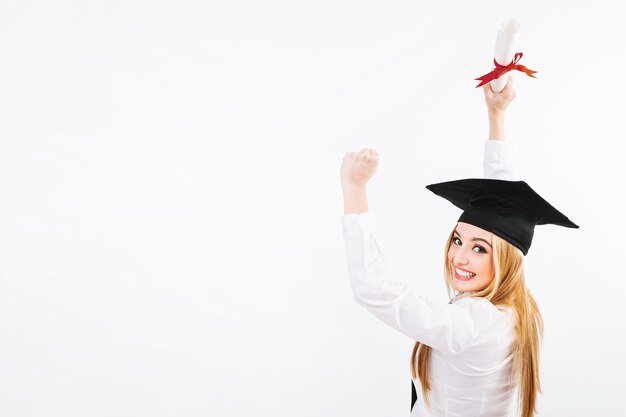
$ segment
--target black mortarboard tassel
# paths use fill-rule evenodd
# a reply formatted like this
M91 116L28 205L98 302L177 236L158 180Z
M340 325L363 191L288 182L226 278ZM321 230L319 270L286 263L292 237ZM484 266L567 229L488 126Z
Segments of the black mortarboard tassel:
M552 224L572 228L580 228L540 196L525 181L513 181L494 179L464 179L427 185L426 188L464 210L458 221L474 225L492 233L504 239L518 248L526 255L531 245L535 225Z

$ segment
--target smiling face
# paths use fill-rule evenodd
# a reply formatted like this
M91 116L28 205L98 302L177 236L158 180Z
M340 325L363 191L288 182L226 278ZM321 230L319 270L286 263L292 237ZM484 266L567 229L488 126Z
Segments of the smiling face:
M479 291L487 287L491 282L495 275L495 271L491 243L492 233L470 224L458 221L447 255L448 260L451 264L453 273L452 284L454 289L461 292L470 292Z

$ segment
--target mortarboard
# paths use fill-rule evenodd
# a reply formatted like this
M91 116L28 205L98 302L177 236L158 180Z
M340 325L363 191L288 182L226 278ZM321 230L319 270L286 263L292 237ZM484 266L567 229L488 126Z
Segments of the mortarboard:
M427 185L426 188L449 201L464 211L457 221L473 224L504 239L518 248L526 255L530 247L535 225L552 224L572 228L580 228L538 194L525 181L513 181L494 179L464 179Z

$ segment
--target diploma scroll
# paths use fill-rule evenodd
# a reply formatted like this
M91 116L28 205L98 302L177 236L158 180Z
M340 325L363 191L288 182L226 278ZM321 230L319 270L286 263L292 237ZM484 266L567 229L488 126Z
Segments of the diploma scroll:
M509 64L514 59L515 53L515 46L519 34L520 26L519 22L515 18L511 18L504 21L501 28L497 34L495 46L494 57L498 64L505 66ZM506 73L500 77L490 82L490 86L493 92L500 93L506 85L508 77Z

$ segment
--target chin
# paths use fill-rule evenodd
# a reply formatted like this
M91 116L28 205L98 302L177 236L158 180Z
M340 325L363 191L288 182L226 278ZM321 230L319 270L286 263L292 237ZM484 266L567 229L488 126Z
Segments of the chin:
M464 292L477 291L477 287L476 283L471 281L465 282L460 281L455 278L453 278L453 280L452 285L454 289L460 292Z

